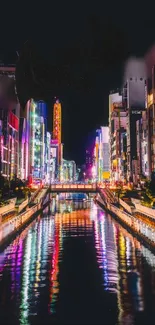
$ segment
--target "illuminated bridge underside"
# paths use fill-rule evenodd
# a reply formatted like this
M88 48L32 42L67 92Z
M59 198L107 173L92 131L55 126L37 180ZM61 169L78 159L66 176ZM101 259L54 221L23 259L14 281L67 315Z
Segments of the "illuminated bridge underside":
M96 185L92 184L52 184L51 187L51 192L86 192L90 193L90 192L94 193L98 190L97 189Z

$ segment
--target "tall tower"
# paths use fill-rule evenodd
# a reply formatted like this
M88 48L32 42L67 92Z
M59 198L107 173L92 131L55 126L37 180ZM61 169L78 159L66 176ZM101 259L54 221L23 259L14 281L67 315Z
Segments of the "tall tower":
M54 104L53 113L53 141L54 139L57 143L58 147L57 164L57 168L59 181L61 179L62 169L62 149L63 149L61 141L61 123L62 125L61 118L61 104L57 98Z
M53 139L58 141L59 146L61 143L61 104L58 99L57 99L54 105L53 116Z

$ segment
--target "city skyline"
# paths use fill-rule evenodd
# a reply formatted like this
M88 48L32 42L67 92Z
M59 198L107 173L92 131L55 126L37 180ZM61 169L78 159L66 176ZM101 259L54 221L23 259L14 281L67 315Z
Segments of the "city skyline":
M63 118L66 126L63 141L66 145L65 149L66 159L73 159L81 164L84 160L85 152L84 144L88 133L104 124L108 122L108 97L110 89L115 89L121 85L123 77L124 62L131 56L144 57L148 50L154 43L154 32L153 17L147 16L143 7L139 16L139 8L134 5L134 10L132 10L132 4L128 7L128 15L119 3L113 4L111 9L108 3L104 4L92 5L83 4L82 9L75 5L77 10L74 10L73 5L63 4L60 9L58 4L54 3L52 9L52 16L43 7L41 10L37 7L37 19L36 16L35 6L31 6L31 14L35 23L31 26L24 26L23 21L29 17L29 11L27 7L19 16L14 7L10 18L11 30L5 23L4 17L1 22L3 27L5 24L5 33L2 34L1 43L0 59L6 63L15 62L18 57L16 51L20 53L25 41L30 40L38 47L39 51L45 60L51 67L51 82L52 87L50 97L58 96L62 103L64 113ZM74 145L78 147L81 157L77 157L77 151L74 150ZM70 129L73 136L74 141L70 138L68 129ZM126 23L131 14L132 18L132 23ZM59 16L59 27L55 28L57 25L57 16L56 12ZM39 27L37 22L39 18L43 23ZM49 111L50 120L52 120L51 112L52 102ZM95 106L96 116L94 117L94 108ZM142 35L148 35L144 38Z
M2 2L0 25L1 29L0 54L0 320L0 324L89 324L150 325L155 323L155 128L155 32L154 15L155 3L147 3L108 1L85 1L81 4L75 0L71 2L57 1L46 4L22 2Z
M123 86L115 91L110 91L109 96L109 123L107 125L101 125L95 130L96 136L89 141L89 145L85 143L85 164L78 169L76 163L73 159L66 159L65 152L65 143L63 143L63 130L67 127L62 119L63 111L63 106L60 100L56 96L54 99L52 119L53 128L48 130L48 122L49 118L47 110L47 102L38 98L37 100L33 98L27 101L25 107L22 107L19 101L21 94L18 87L18 62L17 68L10 65L7 67L1 64L0 71L0 141L0 153L1 175L9 181L17 177L24 181L36 186L39 182L45 184L49 184L56 181L63 182L71 182L83 180L89 182L96 182L101 183L109 180L113 186L120 182L125 185L132 183L134 187L146 179L150 181L154 170L154 124L152 119L154 115L154 64L152 67L152 76L147 75L147 66L145 61L134 58L129 60L126 66L125 75ZM80 156L80 153L75 144L74 148ZM71 129L69 129L71 139L72 137Z

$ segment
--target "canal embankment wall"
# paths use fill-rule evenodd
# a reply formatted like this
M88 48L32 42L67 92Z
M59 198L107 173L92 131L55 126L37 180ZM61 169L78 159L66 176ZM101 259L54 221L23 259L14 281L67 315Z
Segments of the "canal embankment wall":
M155 227L139 219L135 216L125 212L113 204L109 202L106 202L106 206L105 203L99 195L96 198L96 202L99 206L105 210L124 226L130 233L134 236L144 245L148 248L155 252Z
M33 206L29 207L28 205L25 211L14 216L5 221L0 220L0 249L1 251L8 242L10 241L34 218L46 208L50 202L50 194L48 189L42 189L35 198L34 201Z

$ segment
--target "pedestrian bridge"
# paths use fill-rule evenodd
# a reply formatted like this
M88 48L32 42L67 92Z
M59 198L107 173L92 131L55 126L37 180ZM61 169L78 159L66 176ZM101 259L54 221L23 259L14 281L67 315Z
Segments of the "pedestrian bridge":
M51 192L55 192L59 193L66 192L80 192L91 193L89 192L95 193L97 189L97 188L96 184L51 184Z

